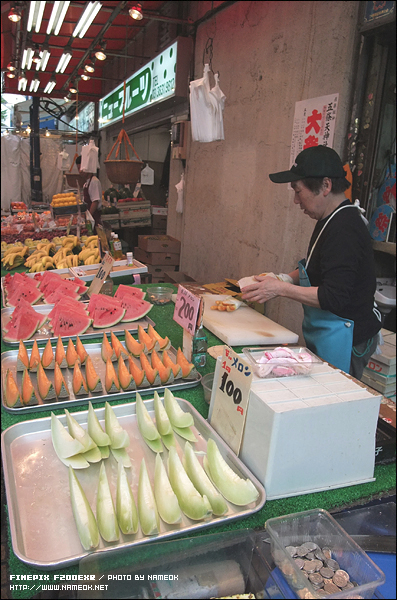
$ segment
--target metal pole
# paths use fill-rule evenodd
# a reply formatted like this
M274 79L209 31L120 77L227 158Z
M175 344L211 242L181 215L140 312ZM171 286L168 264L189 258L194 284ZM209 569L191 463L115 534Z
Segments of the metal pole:
M31 201L42 202L42 176L40 162L40 130L39 111L40 97L34 97L30 109L30 124L31 128L30 141L31 146L30 151L31 179Z

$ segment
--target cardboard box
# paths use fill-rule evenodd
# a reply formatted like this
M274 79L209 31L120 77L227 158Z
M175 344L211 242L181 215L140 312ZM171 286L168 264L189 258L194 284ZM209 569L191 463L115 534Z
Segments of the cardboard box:
M157 252L148 252L139 247L135 247L134 251L134 255L136 259L145 264L156 265L172 265L174 266L179 265L180 256L179 253Z
M153 205L151 208L152 215L159 215L166 216L168 213L168 209L167 207L157 206Z
M147 265L148 271L152 276L152 283L162 283L166 282L165 275L165 271L170 272L173 268L175 269L176 268L168 265Z
M152 227L158 229L165 229L166 231L167 223L167 216L153 214L152 217Z
M120 219L135 219L139 220L144 219L150 219L151 214L150 209L151 208L146 207L148 208L131 208L119 211L120 215Z
M151 231L153 235L162 235L166 233L166 229L162 228L159 229L155 228L152 227Z
M180 271L174 271L172 272L168 271L166 272L165 273L165 282L176 284L188 282L195 282L197 281L185 273Z
M176 253L180 253L180 248L181 244L180 241L170 236L164 235L143 235L138 237L138 247L148 252L159 252Z
M380 392L384 395L390 395L396 392L396 376L388 377L376 374L366 368L365 368L362 376L361 381L372 388Z
M151 221L150 218L138 220L133 218L131 219L120 219L120 226L123 227L146 227L151 225Z

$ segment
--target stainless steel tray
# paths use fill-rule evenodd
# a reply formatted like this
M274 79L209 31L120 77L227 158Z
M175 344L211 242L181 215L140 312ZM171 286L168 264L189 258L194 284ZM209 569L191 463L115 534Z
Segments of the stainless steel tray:
M139 324L146 330L150 324L154 327L155 323L147 316L142 319L136 321L124 323L120 322L108 328L97 328L89 327L84 334L78 335L82 341L95 338L102 337L104 333L110 334L111 333L124 335L124 329L128 329L132 333L137 332ZM45 342L49 339L53 342L57 343L57 336L53 336L48 320L32 337L24 341L26 346L32 346L35 340ZM10 308L1 309L1 326L3 330L11 318L14 308ZM54 306L53 304L44 304L31 307L40 315L48 315ZM62 336L63 340L71 339L76 340L76 336L71 336ZM19 341L14 342L5 342L12 346L19 346Z
M69 409L75 406L87 404L88 398L93 404L107 400L114 400L128 397L135 397L136 391L131 390L108 394L104 386L106 366L101 356L101 343L83 345L90 356L96 371L101 380L102 386L102 391L95 393L90 393L84 396L74 396L72 384L73 374L73 368L61 369L70 393L69 398L64 398L48 400L42 400L39 395L37 383L37 373L31 373L30 376L39 402L25 406L19 403L11 408L6 405L4 393L2 399L3 408L8 412L14 414L22 414L40 411L51 410L65 407ZM1 354L1 373L2 387L4 391L6 371L10 368L20 391L22 386L22 378L23 372L16 370L18 350L12 350ZM154 386L137 390L142 395L153 394L154 390L163 391L165 386L174 391L197 386L201 382L202 376L197 371L197 376L193 379L179 379L169 385ZM46 369L45 371L50 381L54 385L54 369ZM172 346L168 351L172 359L176 362L176 351ZM139 359L133 358L137 365L141 365ZM85 369L83 365L82 371L85 376ZM117 373L117 363L114 364ZM55 346L52 347L55 355Z
M68 470L56 456L51 439L51 420L49 417L17 423L4 431L1 440L4 475L13 549L18 559L36 568L51 569L63 567L76 563L89 554L81 546L71 509L68 480ZM198 531L219 524L249 516L262 508L266 499L264 488L207 422L188 401L177 398L183 410L192 414L194 419L193 430L198 440L194 445L197 452L205 451L209 437L215 440L223 456L232 469L242 477L251 479L259 492L258 500L245 507L238 507L229 503L228 513L221 517L212 517L204 521L193 521L183 515L181 525L167 525L161 521L160 534L148 537L143 535L140 528L137 534L129 536L120 534L120 542L111 544L100 540L98 552L110 551L115 548L131 548L137 545ZM137 426L134 403L112 406L121 426L129 433L130 445L127 449L133 467L126 469L136 503L141 458L145 459L151 481L153 486L155 455L143 441ZM76 472L89 501L95 512L96 496L100 463L96 463L85 469ZM117 464L112 455L105 461L107 474L113 497L115 498L117 475ZM88 410L73 415L80 424L86 428ZM154 400L146 400L145 404L152 418L154 418ZM104 428L104 408L96 408L95 413ZM175 435L180 456L185 443L183 439ZM66 419L63 415L58 417L66 427ZM165 462L168 454L165 448L162 457Z

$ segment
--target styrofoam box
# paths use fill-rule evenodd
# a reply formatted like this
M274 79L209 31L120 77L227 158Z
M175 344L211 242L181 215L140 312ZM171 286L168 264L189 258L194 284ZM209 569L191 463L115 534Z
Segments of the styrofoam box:
M244 432L239 457L265 487L268 500L359 484L373 480L375 460L375 439L381 396L358 384L344 373L323 362L314 366L311 375L269 379L263 379L253 376ZM216 390L213 386L209 415L210 423ZM220 369L220 358L218 358L215 371L215 378Z

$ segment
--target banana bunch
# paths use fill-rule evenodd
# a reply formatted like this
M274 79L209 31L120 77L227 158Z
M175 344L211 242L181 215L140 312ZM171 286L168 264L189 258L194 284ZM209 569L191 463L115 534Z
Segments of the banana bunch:
M8 270L15 268L23 264L25 260L25 256L29 250L28 246L15 246L5 251L4 256L2 259L3 266Z
M38 272L49 269L55 269L55 264L53 258L49 253L53 254L55 250L55 244L49 241L45 242L43 241L37 244L36 249L27 259L24 264L25 266L29 268L29 272Z
M78 255L79 260L86 265L98 264L100 261L100 257L98 245L98 236L94 235L96 236L91 236L86 239L85 244L82 251Z

